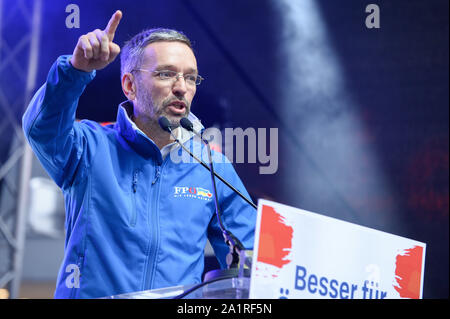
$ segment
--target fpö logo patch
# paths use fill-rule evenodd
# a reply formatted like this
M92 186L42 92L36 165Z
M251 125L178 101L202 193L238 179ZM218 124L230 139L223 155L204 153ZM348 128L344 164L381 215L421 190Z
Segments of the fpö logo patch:
M212 199L212 193L207 189L199 187L185 187L175 186L174 189L174 197L177 198L189 198L202 200L206 200L208 201Z

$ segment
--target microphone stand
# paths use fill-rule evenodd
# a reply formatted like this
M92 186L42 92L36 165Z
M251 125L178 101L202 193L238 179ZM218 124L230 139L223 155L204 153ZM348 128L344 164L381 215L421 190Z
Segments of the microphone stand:
M250 266L251 262L250 258L247 258L246 251L247 251L243 245L235 235L224 227L221 217L220 205L219 207L215 178L215 174L213 164L211 148L208 141L204 139L198 132L194 131L192 123L187 118L183 118L180 122L181 126L187 130L194 133L206 145L210 166L211 178L214 192L214 196L216 211L218 222L226 243L230 249L226 259L228 269L224 270L220 269L211 271L205 274L205 281L213 280L222 277L228 277L233 274L239 278L246 277L250 277L250 269L244 273L244 265ZM256 208L252 202L254 207Z
M158 121L161 128L165 131L169 132L172 137L182 148L184 150L210 171L213 186L216 214L224 239L230 250L226 258L228 269L224 270L220 269L211 271L205 274L205 281L216 280L219 278L229 278L238 276L239 278L246 277L250 277L251 257L247 257L246 250L241 242L228 230L224 226L221 217L219 204L218 203L216 186L214 176L218 176L214 171L211 150L208 142L203 139L198 133L193 130L193 125L187 118L183 118L180 124L187 130L192 132L201 139L202 142L206 144L210 163L210 167L209 167L189 151L178 139L173 133L172 126L167 118L163 116L161 116ZM254 208L257 207L244 196L221 178L228 186L247 201L251 203ZM246 265L250 268L244 270L244 265Z
M216 213L221 231L222 231L225 241L229 247L230 251L226 258L228 269L233 269L242 265L239 265L240 255L241 251L245 251L243 244L229 231L225 227L221 219L221 215L220 206L219 206L214 173L213 163L210 146L208 142L199 136L200 138L205 144L207 148L210 164L210 168L211 177L214 193L214 197L216 209ZM196 132L193 133L198 136Z

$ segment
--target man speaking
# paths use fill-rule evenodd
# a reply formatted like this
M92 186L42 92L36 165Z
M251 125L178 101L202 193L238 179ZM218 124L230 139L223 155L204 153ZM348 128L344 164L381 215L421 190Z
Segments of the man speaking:
M126 42L122 49L112 41L122 16L122 11L116 11L104 30L97 29L80 37L72 55L60 56L51 68L46 83L36 92L23 117L23 128L27 139L44 168L62 190L65 198L66 222L65 254L58 276L54 298L94 298L165 287L200 283L204 265L204 247L209 238L222 269L226 267L225 257L229 250L224 241L215 212L215 202L209 194L213 192L210 172L197 163L172 162L171 153L183 151L157 123L162 115L168 119L178 140L190 149L203 148L192 133L178 126L180 119L188 116L197 131L202 129L200 122L190 111L197 87L202 81L190 40L181 32L161 28L145 30ZM119 105L116 123L104 126L89 120L75 121L78 99L97 72L112 63L121 52L121 85L127 100ZM253 246L256 211L224 184L217 182L217 193L224 225L250 250ZM214 165L215 171L247 197L249 196L231 163L220 154L213 154L224 159ZM96 101L91 101L90 107L95 108Z

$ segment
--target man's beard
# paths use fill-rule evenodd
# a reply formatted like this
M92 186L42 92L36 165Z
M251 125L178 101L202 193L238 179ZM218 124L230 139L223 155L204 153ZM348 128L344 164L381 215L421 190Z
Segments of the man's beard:
M179 126L179 122L182 117L188 117L190 109L190 105L186 99L179 99L175 97L171 97L167 98L160 103L160 105L156 105L154 100L152 99L151 92L147 90L138 90L137 94L137 98L140 110L143 116L148 120L157 123L158 119L162 116L164 116L168 119L174 129ZM167 107L175 101L181 101L185 103L185 110L184 114L178 115L173 115L168 112Z

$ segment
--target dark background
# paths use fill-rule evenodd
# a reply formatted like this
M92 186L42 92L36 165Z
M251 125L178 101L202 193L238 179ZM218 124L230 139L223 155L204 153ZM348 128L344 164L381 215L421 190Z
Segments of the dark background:
M330 58L339 66L340 91L351 97L352 106L338 104L346 99L329 101L320 94L308 95L303 86L296 94L288 65L295 66L296 56L301 61L317 48L305 46L287 62L285 53L296 41L283 31L285 11L277 0L177 1L48 1L44 2L43 28L41 34L37 83L44 83L49 68L60 54L71 54L79 36L97 28L103 29L114 11L119 8L124 14L114 39L120 46L133 35L148 27L167 27L181 30L193 41L200 74L207 79L198 89L191 111L207 126L254 128L279 128L279 163L277 173L270 175L259 175L258 164L234 164L254 200L265 198L427 243L423 297L428 298L448 298L449 134L449 101L448 0L314 1L327 41ZM115 121L118 104L125 99L120 84L120 62L118 58L109 66L99 72L80 100L77 117L103 121ZM314 140L301 133L305 123L312 123L324 111L329 112L331 121L340 118L342 111L358 121L358 128L348 134L353 138L358 137L359 145L344 144L352 149L371 150L346 159L340 144L336 144L327 124L337 122L323 121L308 131L318 137ZM370 2L380 6L381 26L378 30L365 27L365 8ZM65 7L74 2L80 7L81 25L79 29L67 29ZM299 88L309 78L306 72L298 81ZM324 86L325 93L332 88Z

